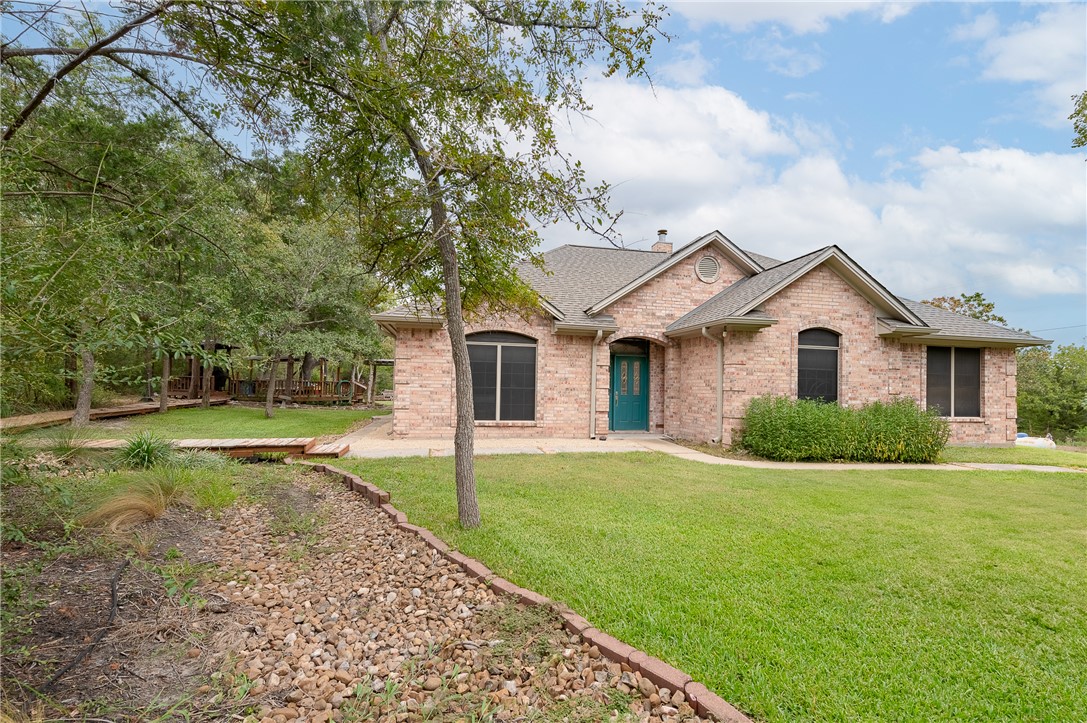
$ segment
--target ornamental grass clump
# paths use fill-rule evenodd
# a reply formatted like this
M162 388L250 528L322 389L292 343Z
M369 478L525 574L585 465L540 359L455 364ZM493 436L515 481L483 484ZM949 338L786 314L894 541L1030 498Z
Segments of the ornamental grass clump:
M948 424L934 413L920 409L913 400L903 399L888 404L876 402L857 409L847 409L831 403L766 396L751 400L738 444L742 448L758 456L781 461L835 461L933 463L948 440Z
M80 517L79 523L92 527L106 527L115 533L127 530L142 523L158 518L175 502L183 497L183 484L175 470L164 468L150 472L143 478L119 488Z

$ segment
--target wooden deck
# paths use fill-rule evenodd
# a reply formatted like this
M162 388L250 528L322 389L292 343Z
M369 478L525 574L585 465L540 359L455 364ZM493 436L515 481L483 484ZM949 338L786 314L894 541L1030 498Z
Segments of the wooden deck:
M349 445L338 442L319 444L316 438L259 438L237 439L183 439L171 440L172 445L179 449L192 449L222 452L234 457L249 457L264 453L285 453L306 458L316 457L335 458L343 456L349 450ZM87 449L106 450L120 449L127 444L126 440L107 439L79 441L79 446Z
M0 431L8 432L23 431L36 428L52 426L69 422L74 414L74 410L59 411L17 416L0 419ZM159 402L141 402L131 404L105 408L91 409L90 420L96 420L116 417L131 416L159 412ZM202 405L201 399L189 400L169 399L168 404L170 409L197 407ZM212 394L210 404L214 406L226 404L230 397L221 393Z

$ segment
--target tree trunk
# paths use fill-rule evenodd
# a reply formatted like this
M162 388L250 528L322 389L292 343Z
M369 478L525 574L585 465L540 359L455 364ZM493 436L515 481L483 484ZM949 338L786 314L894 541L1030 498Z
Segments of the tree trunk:
M474 469L474 407L471 375L461 302L459 271L455 241L450 225L442 188L431 162L431 155L420 138L409 115L398 116L398 127L408 144L426 187L435 239L441 254L447 327L450 339L455 375L456 408L455 451L455 472L459 519L463 528L477 528L481 522L477 499ZM370 32L378 37L385 61L388 65L387 42L377 15L378 10L375 2L366 4Z
M269 419L273 418L274 414L275 380L278 372L279 354L274 354L271 361L265 400L265 416Z
M458 263L454 237L450 227L443 192L430 161L430 155L423 146L410 124L405 122L401 129L407 138L420 172L426 183L435 239L441 254L446 318L452 353L455 376L456 410L455 449L455 472L459 520L463 528L474 528L482 524L477 499L474 469L474 406L471 374L461 301Z
M82 349L80 355L82 369L75 410L71 422L71 426L83 426L90 422L91 401L94 382L95 362L93 352L88 349Z
M316 368L318 361L311 352L306 352L303 359L301 371L301 380L305 382L309 382L314 368Z
M189 358L189 371L190 379L187 397L189 399L196 399L198 378L199 377L197 357L194 355Z
M68 394L67 402L74 406L77 402L78 397L79 383L77 376L78 372L78 356L73 352L66 352L64 356L66 377L65 375L65 383Z
M164 412L168 411L169 401L169 382L171 374L171 357L169 352L164 351L162 363L162 376L160 384L160 395L159 406L160 412Z
M203 363L202 384L202 402L201 406L204 408L210 408L210 403L211 389L213 381L211 358L207 357ZM205 340L204 345L204 351L208 354L214 351L214 341Z
M294 357L293 356L288 356L286 364L285 383L285 401L293 401L294 391Z
M149 402L153 401L153 353L152 348L149 346L145 348L145 392L144 397L141 401Z

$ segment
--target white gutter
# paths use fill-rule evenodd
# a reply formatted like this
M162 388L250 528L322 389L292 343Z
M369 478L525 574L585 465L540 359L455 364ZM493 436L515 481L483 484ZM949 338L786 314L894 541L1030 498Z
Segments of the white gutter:
M723 385L723 353L724 343L723 334L721 338L711 335L708 331L708 327L702 327L701 332L704 337L717 343L717 436L710 441L714 444L720 444L723 438L723 406L724 402Z
M590 438L596 438L596 408L597 386L596 380L597 352L597 348L603 336L603 330L598 330L592 344L591 353L590 400Z

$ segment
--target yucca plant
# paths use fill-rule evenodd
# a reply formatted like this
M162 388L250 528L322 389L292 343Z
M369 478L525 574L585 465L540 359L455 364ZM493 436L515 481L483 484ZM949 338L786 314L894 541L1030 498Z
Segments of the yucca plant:
M147 468L168 462L171 458L173 451L173 445L171 441L160 438L150 431L142 431L126 441L126 445L118 452L118 459L123 466L135 468Z

